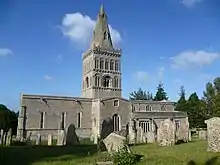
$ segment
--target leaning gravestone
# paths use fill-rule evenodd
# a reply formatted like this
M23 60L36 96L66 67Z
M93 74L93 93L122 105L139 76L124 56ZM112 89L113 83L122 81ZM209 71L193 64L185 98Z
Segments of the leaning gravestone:
M3 145L4 143L4 130L2 129L0 133L0 144Z
M169 119L167 119L162 122L161 123L158 129L157 134L157 140L160 146L170 146L175 144L175 128L174 123Z
M207 125L207 130L208 146L207 151L218 152L220 152L220 118L218 117L214 117L212 118L205 121L205 122Z
M124 147L126 147L129 152L130 152L130 151L127 145L125 145L125 142L126 138L115 133L112 133L108 135L103 141L106 147L106 148L109 153L116 152L117 152Z
M11 145L12 139L12 129L10 128L7 134L6 143L7 147L9 145Z
M77 136L75 127L72 123L71 126L70 124L67 130L66 141L66 145L74 145L79 144L79 140Z

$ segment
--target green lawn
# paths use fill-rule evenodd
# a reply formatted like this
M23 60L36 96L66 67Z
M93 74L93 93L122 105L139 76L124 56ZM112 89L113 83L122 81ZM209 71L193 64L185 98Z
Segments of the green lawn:
M95 145L81 145L83 146L66 147L50 146L52 147L44 146L22 147L7 147L1 148L0 153L0 165L93 165L98 159L102 159L105 154L97 155ZM152 144L138 145L131 148L133 152L137 154L144 155L143 159L139 163L139 165L186 165L190 160L194 160L198 165L203 164L205 165L205 161L209 160L209 159L220 155L220 153L212 153L206 152L207 146L207 141L195 141L193 142L177 145L170 147L160 147L156 144ZM220 164L220 162L216 164Z

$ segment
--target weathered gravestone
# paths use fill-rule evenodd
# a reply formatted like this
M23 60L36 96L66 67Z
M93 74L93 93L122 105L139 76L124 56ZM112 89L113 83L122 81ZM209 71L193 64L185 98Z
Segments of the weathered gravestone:
M52 144L53 138L52 134L49 134L48 137L48 146L51 146Z
M39 134L37 134L36 143L36 145L40 145L41 143L41 135Z
M75 127L72 123L71 126L70 124L67 130L66 141L66 145L74 145L79 144L79 140L76 133Z
M9 145L11 145L12 139L12 129L10 128L7 134L6 143L7 147Z
M32 133L31 131L28 131L28 133L26 141L27 143L31 143L31 139Z
M198 135L200 140L204 140L207 139L207 130L203 129L201 129L198 131Z
M135 144L136 142L136 132L135 128L136 130L135 125L135 121L132 121L132 119L129 123L128 127L128 131L129 133L128 134L129 144Z
M186 120L182 120L180 126L176 132L176 142L180 141L187 142L189 141L189 125L188 118L184 119Z
M3 145L4 145L4 130L2 129L0 133L0 144Z
M218 117L214 117L212 118L205 121L205 122L207 125L207 130L208 146L207 151L218 152L220 152L220 118Z
M162 122L161 123L158 129L157 134L157 140L160 146L170 146L175 144L175 128L174 123L169 119L167 119Z
M124 147L126 147L129 152L130 152L130 151L127 145L125 145L125 142L126 138L115 133L112 133L108 135L103 141L106 147L106 148L109 153L116 152L117 152Z
M58 133L57 145L60 146L65 145L65 140L66 142L65 138L66 140L66 134L64 130L59 130Z
M150 131L146 133L147 144L148 143L154 143L155 141L155 136L154 132Z
M189 141L193 141L192 140L191 136L192 134L190 129L188 135L190 136L188 137Z
M140 127L139 128L138 126L137 131L136 143L146 143L146 139L144 135L143 129Z

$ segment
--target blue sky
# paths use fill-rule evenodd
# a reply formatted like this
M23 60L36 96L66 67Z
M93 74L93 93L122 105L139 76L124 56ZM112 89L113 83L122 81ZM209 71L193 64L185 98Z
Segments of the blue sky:
M0 0L0 72L1 76L0 87L0 102L15 110L19 108L20 93L46 94L55 95L81 96L81 55L88 48L94 24L101 3L103 3L108 16L114 43L123 50L122 65L123 78L122 76L123 96L127 98L130 92L140 87L155 93L159 81L162 81L170 99L176 101L181 83L185 86L188 95L192 92L196 92L201 96L206 82L211 80L218 75L218 71L220 67L220 9L220 0L170 0L126 1L128 2L112 0L105 1L97 0L90 1L86 0L77 1L73 0Z

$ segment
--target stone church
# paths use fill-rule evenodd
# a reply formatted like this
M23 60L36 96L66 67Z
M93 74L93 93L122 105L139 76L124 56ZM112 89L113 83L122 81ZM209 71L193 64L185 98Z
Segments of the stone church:
M21 102L18 121L17 136L21 138L26 138L27 132L31 131L33 137L40 133L42 137L46 137L49 133L56 137L58 134L59 130L66 130L72 123L76 128L76 134L81 138L89 138L93 140L98 137L105 137L110 133L115 131L116 132L126 128L128 124L134 121L136 127L141 127L144 133L150 132L155 126L158 127L161 121L170 118L175 124L177 130L183 122L188 120L187 116L184 112L174 111L175 103L168 101L157 101L139 100L131 101L122 97L121 74L121 64L122 50L114 47L108 25L107 16L104 10L103 6L101 6L93 33L93 38L90 46L86 52L82 55L83 70L82 75L82 97L70 97L45 95L23 94L21 96Z

